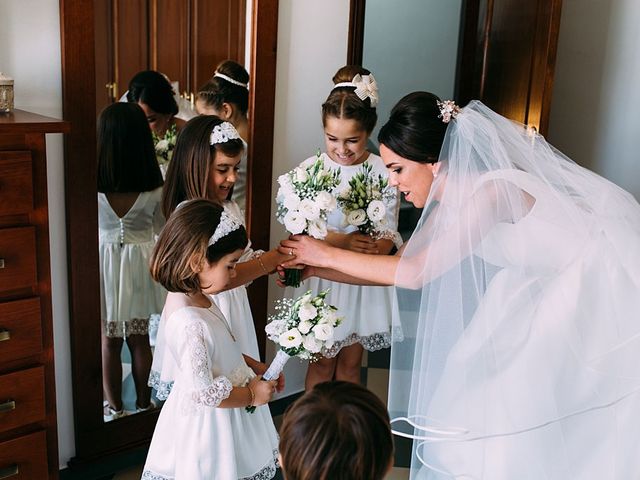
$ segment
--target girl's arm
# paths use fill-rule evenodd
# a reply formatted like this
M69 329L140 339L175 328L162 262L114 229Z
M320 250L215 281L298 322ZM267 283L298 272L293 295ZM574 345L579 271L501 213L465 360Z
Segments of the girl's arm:
M241 262L236 265L236 276L227 286L226 291L246 284L262 276L273 273L280 264L291 258L289 255L281 253L277 249L273 249L264 253L259 257L245 262Z
M219 403L218 408L239 408L253 406L260 406L268 403L271 399L275 391L277 380L269 381L264 381L259 377L254 377L246 387L233 387L228 397Z

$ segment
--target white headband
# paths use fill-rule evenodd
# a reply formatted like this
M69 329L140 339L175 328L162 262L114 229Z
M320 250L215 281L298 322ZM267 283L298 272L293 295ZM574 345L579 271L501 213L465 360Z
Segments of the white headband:
M216 72L214 73L214 77L222 78L223 79L235 85L243 87L248 89L248 85L232 78L224 74Z
M341 87L354 87L355 89L354 93L363 101L368 97L370 100L371 107L375 107L379 100L377 83L372 74L366 75L356 74L353 78L351 82L341 82L334 85L333 89Z
M239 139L241 138L234 126L228 122L223 122L220 124L215 126L210 136L210 145L225 143L230 140L235 139Z
M220 221L213 234L210 238L208 242L208 246L214 245L217 241L243 226L242 222L227 210L225 207L221 215Z

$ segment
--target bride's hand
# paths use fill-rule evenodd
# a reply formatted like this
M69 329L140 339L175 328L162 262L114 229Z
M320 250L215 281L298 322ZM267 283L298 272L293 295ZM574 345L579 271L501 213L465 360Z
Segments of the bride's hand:
M283 254L293 257L290 261L283 262L282 267L289 268L302 264L318 267L328 267L332 247L325 242L313 238L307 235L295 235L286 240L281 241L278 251Z

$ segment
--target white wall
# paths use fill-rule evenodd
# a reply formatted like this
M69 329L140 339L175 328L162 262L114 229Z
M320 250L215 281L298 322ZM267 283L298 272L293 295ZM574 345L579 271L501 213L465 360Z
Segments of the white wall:
M548 137L552 143L578 163L603 175L640 198L640 58L640 3L636 0L564 0L563 4L550 125Z
M274 177L286 172L324 146L321 116L321 105L326 98L332 86L331 79L336 70L346 63L349 5L347 0L281 0L279 4L274 145L273 166ZM286 366L287 387L282 396L304 389L304 377L306 366L293 358ZM275 246L287 234L282 226L272 217L271 228L271 244ZM282 290L271 281L269 292L269 304L273 305L274 300L282 297ZM275 178L271 189L275 195L277 185ZM273 355L273 344L268 344L268 349ZM275 201L271 210L275 213Z
M0 70L15 79L15 102L16 108L58 118L62 117L62 99L59 6L56 0L1 0L0 5ZM47 135L48 200L49 204L51 268L54 332L59 455L61 467L65 466L68 459L75 454L73 427L68 299L63 160L62 135Z

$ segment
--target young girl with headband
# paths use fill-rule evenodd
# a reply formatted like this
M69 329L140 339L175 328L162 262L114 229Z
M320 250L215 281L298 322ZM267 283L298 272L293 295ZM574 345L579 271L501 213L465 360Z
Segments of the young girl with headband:
M151 276L169 291L162 316L154 362L160 365L160 379L173 386L158 419L141 480L187 479L191 480L228 479L272 479L276 473L277 457L277 434L267 405L276 389L277 381L262 381L245 361L233 328L209 296L224 289L236 275L235 268L247 243L246 232L240 221L217 204L204 198L182 203L172 215L160 235L151 259ZM244 407L258 406L254 413L248 413Z
M317 291L329 289L327 302L337 307L344 319L343 323L336 329L334 347L323 352L324 358L309 365L306 380L306 388L310 389L317 383L333 379L359 383L363 347L371 351L389 347L391 339L390 317L393 303L392 289L356 286L311 277L293 292L288 291L284 294L288 297L302 295L308 290ZM376 106L378 101L378 93L376 81L370 71L358 66L346 66L339 69L333 78L334 86L322 107L322 115L326 152L321 155L327 167L341 170L341 184L334 190L336 195L348 188L349 180L367 165L371 167L373 175L388 178L388 174L380 157L366 150L367 142L377 120ZM399 204L395 195L386 206L386 222L388 231L384 232L383 238L375 239L371 236L359 233L356 227L348 225L345 215L339 208L329 215L327 242L339 248L374 255L388 255L395 244L390 238L397 238ZM304 161L303 165L315 161L315 156Z

